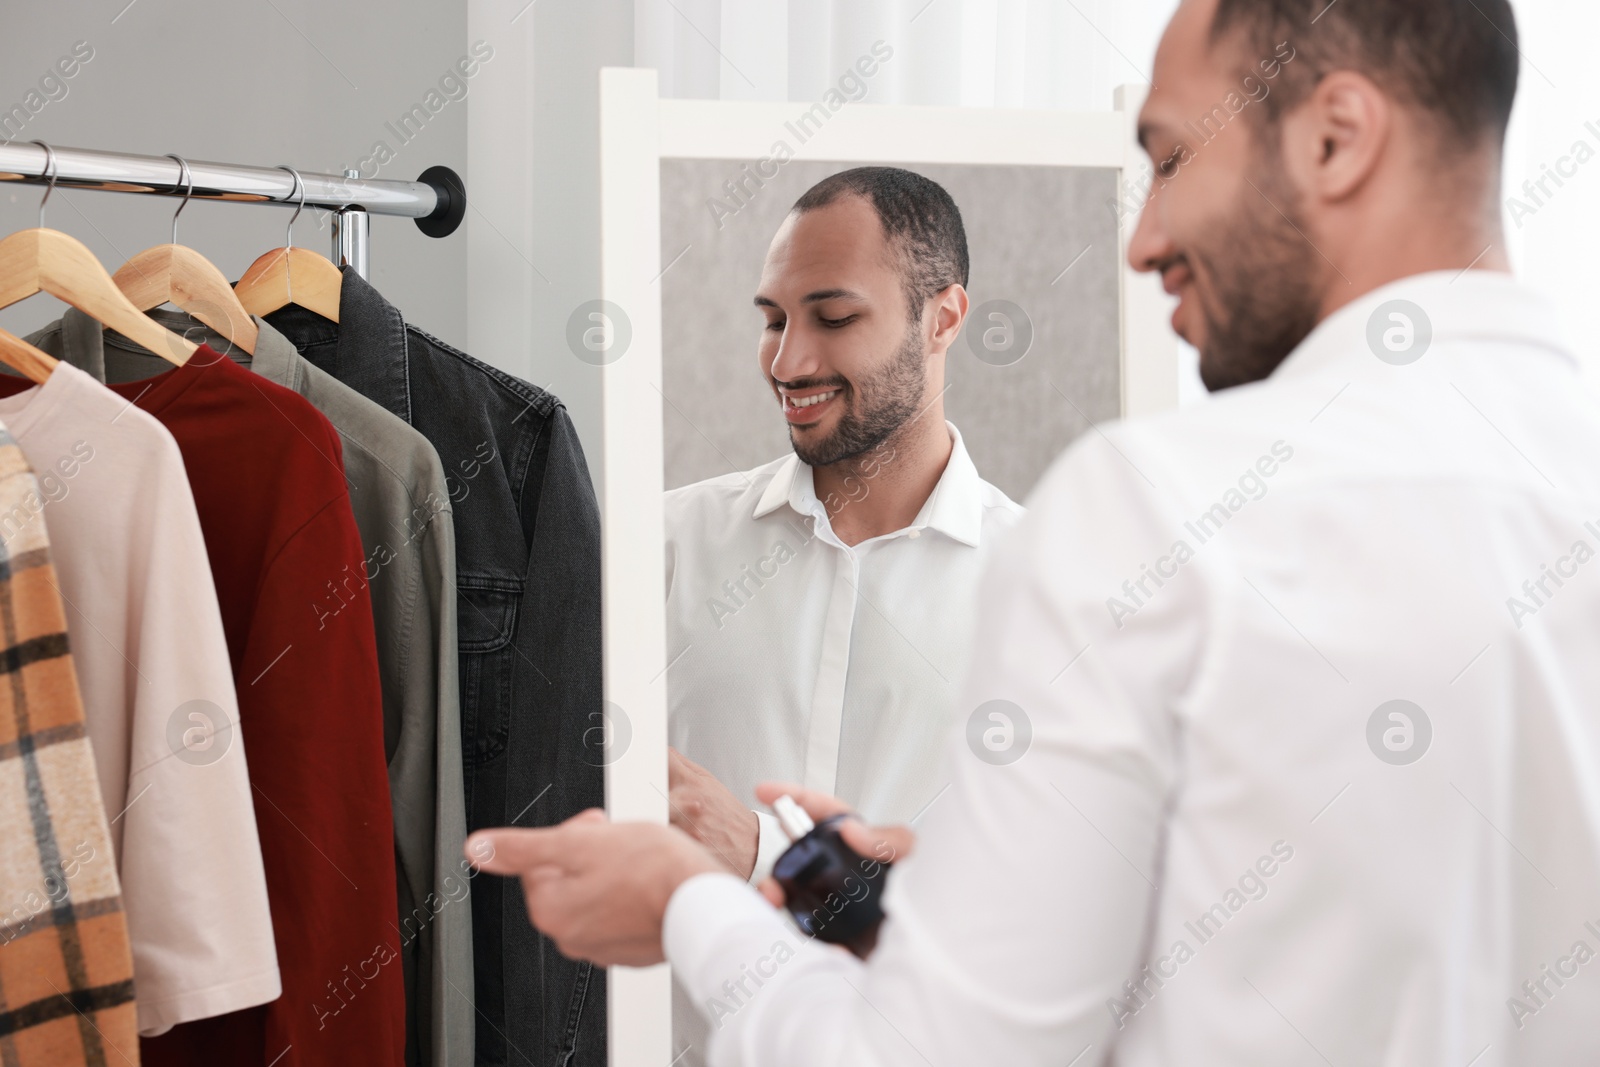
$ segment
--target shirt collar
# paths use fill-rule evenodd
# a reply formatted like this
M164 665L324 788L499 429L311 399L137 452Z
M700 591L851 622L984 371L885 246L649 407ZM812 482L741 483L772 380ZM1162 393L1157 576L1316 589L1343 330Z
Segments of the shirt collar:
M258 335L254 354L246 360L238 360L243 365L247 365L256 373L277 384L298 392L299 386L300 358L295 348L284 335L260 318L253 316L258 327ZM220 351L227 351L213 342L208 342Z
M944 471L930 496L921 509L911 528L916 530L933 529L971 547L979 547L984 514L981 479L965 447L961 434L953 424L946 422L952 440L952 450ZM778 464L755 506L753 517L764 518L786 503L797 513L827 521L826 510L815 495L813 469L792 453Z
M251 316L259 331L254 353L245 353L215 331L184 313L157 309L149 313L151 317L173 331L197 343L203 343L278 385L297 391L297 377L298 353L285 336L260 317ZM111 343L116 343L118 336L113 333Z
M1545 349L1566 361L1574 371L1580 367L1561 327L1559 315L1547 301L1508 273L1470 270L1425 273L1405 278L1372 291L1328 316L1279 366L1270 378L1286 381L1308 376L1346 359L1376 360L1374 343L1381 345L1384 331L1408 324L1380 312L1389 302L1406 301L1421 310L1421 319L1408 325L1419 340L1426 326L1430 347L1442 341L1501 341Z

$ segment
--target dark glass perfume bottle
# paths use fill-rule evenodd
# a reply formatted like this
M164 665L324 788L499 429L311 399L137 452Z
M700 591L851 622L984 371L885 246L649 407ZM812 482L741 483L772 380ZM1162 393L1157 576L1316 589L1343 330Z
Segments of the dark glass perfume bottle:
M786 906L802 932L825 942L842 945L863 959L872 951L884 915L881 902L889 864L857 854L840 836L839 825L847 816L831 816L816 825L791 797L783 796L773 803L773 811L792 844L778 859L772 873L784 891Z

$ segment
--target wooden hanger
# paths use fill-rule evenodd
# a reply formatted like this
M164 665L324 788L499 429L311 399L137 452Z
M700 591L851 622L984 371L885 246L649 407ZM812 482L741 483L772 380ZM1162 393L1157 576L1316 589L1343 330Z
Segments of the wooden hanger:
M305 191L303 180L293 168L282 166L295 177L295 187L299 192L299 205L289 224L285 247L266 253L254 262L234 288L241 303L252 315L263 316L291 304L296 304L334 322L338 322L343 275L328 259L292 245L292 226L304 207Z
M193 181L186 161L175 155L171 155L180 165L182 179L188 184L185 197L172 218L172 242L154 247L133 256L112 278L120 289L140 311L148 311L169 302L210 327L246 353L254 354L259 330L220 270L198 252L177 243L177 220L193 195Z
M17 370L35 383L42 384L49 378L59 361L25 341L0 328L0 360Z
M46 150L50 182L40 206L40 227L14 233L0 241L0 309L40 292L52 294L140 345L178 365L183 365L198 346L148 318L128 300L87 247L63 232L43 228L43 208L55 186L57 172L53 150L42 142L34 141Z

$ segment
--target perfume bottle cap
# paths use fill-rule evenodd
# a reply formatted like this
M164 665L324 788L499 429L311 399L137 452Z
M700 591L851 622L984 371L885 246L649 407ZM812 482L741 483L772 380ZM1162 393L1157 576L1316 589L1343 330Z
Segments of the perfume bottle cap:
M814 822L792 797L786 795L778 797L772 807L779 824L791 842L799 840L814 829Z

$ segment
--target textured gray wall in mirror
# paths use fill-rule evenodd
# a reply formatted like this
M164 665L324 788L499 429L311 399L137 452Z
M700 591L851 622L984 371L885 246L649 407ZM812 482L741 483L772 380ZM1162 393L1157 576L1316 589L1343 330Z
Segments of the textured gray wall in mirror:
M947 362L946 416L960 429L981 474L1017 501L1024 498L1052 460L1091 424L1120 415L1119 252L1116 223L1109 206L1115 195L1115 172L1107 169L964 165L920 165L914 168L946 187L962 211L970 248L972 313ZM665 474L668 489L761 464L789 451L786 425L755 361L763 315L751 304L771 238L796 199L818 180L854 164L791 160L750 196L736 212L723 183L743 177L744 160L669 160L662 161L661 192ZM1025 311L1033 341L1021 359L1004 366L1017 349L979 359L969 342L1006 324L977 314L990 301L1007 301Z

